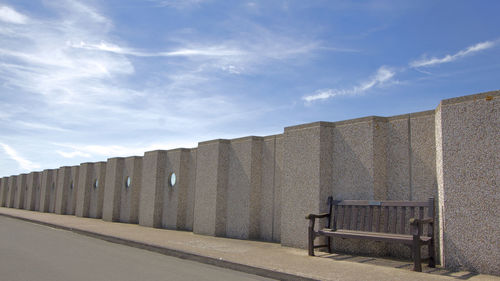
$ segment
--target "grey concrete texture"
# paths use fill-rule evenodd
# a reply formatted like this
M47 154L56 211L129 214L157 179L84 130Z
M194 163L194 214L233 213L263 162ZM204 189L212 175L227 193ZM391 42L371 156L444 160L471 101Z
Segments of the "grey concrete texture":
M10 176L8 182L8 189L6 201L6 207L13 208L14 208L15 197L17 192L18 187L17 186L17 182L18 176Z
M149 250L168 255L229 268L282 280L396 280L400 281L439 280L462 280L479 281L486 280L493 281L500 280L497 276L475 274L468 272L453 272L437 269L423 269L430 273L420 273L411 271L408 263L381 259L321 254L317 257L309 257L306 252L300 249L287 248L275 243L242 240L205 236L182 231L176 231L146 227L133 224L125 224L113 223L94 219L35 212L5 208L0 208L0 214L63 229L113 242Z
M14 205L13 207L19 209L23 209L26 202L27 185L26 184L27 174L20 174L17 179L17 188L16 186L17 191L15 192Z
M258 137L248 137L244 138L231 140L230 144L228 162L229 160L227 189L226 198L226 237L244 239L257 239L259 235L260 220L261 172L262 143L263 139Z
M26 186L27 184L26 203L23 209L35 211L39 211L40 206L41 184L41 173L39 172L32 172L27 175Z
M5 207L6 205L6 201L8 190L8 177L2 177L0 181L0 207Z
M161 198L162 211L161 216L161 227L169 229L173 229L184 230L188 229L186 219L187 221L187 209L188 191L190 187L190 181L195 180L190 177L190 169L194 168L191 164L191 152L187 149L175 149L173 150L168 150L165 156L163 186L159 191L159 195ZM175 174L176 181L174 185L172 186L170 181L172 174Z
M331 194L333 170L332 172L333 152L333 135L334 128L332 123L318 122L305 125L285 128L284 138L283 173L281 192L281 244L287 246L305 248L307 243L307 228L308 222L303 218L309 213L320 213L328 210L323 201Z
M437 110L439 115L436 135L439 155L438 160L438 187L440 195L441 223L444 263L448 268L465 268L475 271L500 275L500 217L498 213L500 202L499 182L500 174L500 143L499 139L500 131L500 90L471 96L443 100Z
M143 167L139 211L139 224L143 226L156 227L156 228L161 227L162 203L162 198L159 194L164 187L166 174L165 176L166 150L158 150L156 151L145 152L143 159Z
M196 182L195 200L193 229L194 233L216 236L224 236L226 229L226 212L227 202L226 198L227 190L230 142L227 140L220 139L211 141L199 143L197 151Z
M104 196L104 192L106 172L106 162L99 162L95 163L81 163L79 171L79 176L77 193L76 216L82 217L101 218L102 216L102 212Z
M44 212L48 212L52 213L55 212L56 190L57 174L57 170L53 169L47 169L42 172L41 177L40 206L39 211Z
M142 157L132 156L134 157L108 159L106 167L106 177L104 190L103 209L103 219L109 221L117 221L129 223L138 223L139 202L141 190L142 172Z

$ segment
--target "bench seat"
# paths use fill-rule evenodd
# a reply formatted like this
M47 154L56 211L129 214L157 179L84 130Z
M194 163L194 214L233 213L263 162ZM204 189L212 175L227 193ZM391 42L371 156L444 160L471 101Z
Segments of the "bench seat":
M413 245L413 235L401 234L392 233L372 232L361 231L340 229L341 230L334 230L325 228L318 231L318 234L331 237L348 238L365 239L383 242L389 242L396 241L404 244ZM426 236L420 236L421 244L427 244L431 241L432 237Z

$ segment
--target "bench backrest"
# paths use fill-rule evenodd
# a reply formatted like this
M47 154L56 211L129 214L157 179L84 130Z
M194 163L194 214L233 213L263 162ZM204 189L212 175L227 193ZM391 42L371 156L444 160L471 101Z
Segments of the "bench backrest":
M375 232L410 234L409 218L415 218L423 219L426 218L434 218L434 198L430 198L426 201L385 201L363 200L335 200L330 196L328 199L330 218L327 227L335 230L340 229L356 230L360 231Z

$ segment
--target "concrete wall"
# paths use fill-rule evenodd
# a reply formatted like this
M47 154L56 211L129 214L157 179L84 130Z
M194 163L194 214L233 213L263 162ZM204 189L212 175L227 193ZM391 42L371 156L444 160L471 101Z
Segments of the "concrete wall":
M144 226L192 231L199 234L244 239L256 239L279 242L286 246L305 248L307 241L307 214L327 211L326 199L330 194L336 199L405 200L423 201L435 196L439 223L436 228L438 256L443 264L452 269L463 269L500 275L499 218L495 212L500 204L498 184L499 166L500 115L498 109L500 91L443 100L436 110L386 117L367 117L337 122L319 122L284 128L284 134L261 137L247 137L229 140L220 139L198 143L198 148L149 151L142 157L110 158L107 162L85 163L78 166L1 178L0 183L0 204L5 206L88 217L139 224ZM405 246L335 238L333 244L335 251L371 255L386 255L409 258L410 252ZM171 187L169 180L173 173L178 181ZM130 186L125 186L130 177Z
M95 163L83 163L80 165L77 195L77 202L75 212L76 216L96 218L101 218L103 205L106 170L106 162L99 162Z
M142 167L142 157L137 156L124 158L112 158L108 160L106 167L106 177L104 194L103 213L103 219L109 221L117 221L131 223L138 223L139 199L141 189Z
M3 177L0 182L0 207L5 207L6 205L8 190L8 177Z
M500 204L500 191L499 187L500 171L500 91L446 100L442 101L437 110L436 127L436 141L438 145L437 154L439 200L442 239L443 261L446 267L458 269L463 268L480 272L500 275L500 217L498 213Z
M56 187L57 177L57 170L53 169L48 169L43 171L41 177L40 206L39 211L44 212L48 212L52 213L55 212Z
M8 182L8 189L6 203L6 207L13 208L14 208L15 195L17 191L17 180L18 176L10 176Z
M27 177L27 174L20 174L17 179L17 190L15 194L14 203L14 208L23 209L26 200L25 200L27 189L26 181Z
M27 177L26 184L28 188L27 190L26 197L26 203L24 207L25 209L35 211L39 211L40 209L41 182L41 173L39 172L32 172L27 175Z

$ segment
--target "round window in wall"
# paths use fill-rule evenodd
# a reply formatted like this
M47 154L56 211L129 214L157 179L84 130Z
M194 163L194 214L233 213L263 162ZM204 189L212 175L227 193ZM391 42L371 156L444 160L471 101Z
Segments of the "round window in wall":
M169 177L169 185L170 187L174 187L176 183L176 175L175 173L171 173Z
M95 179L93 186L94 189L97 189L98 187L98 183L99 185L98 179Z
M130 188L131 184L131 178L129 177L127 177L125 181L125 186L126 188Z

